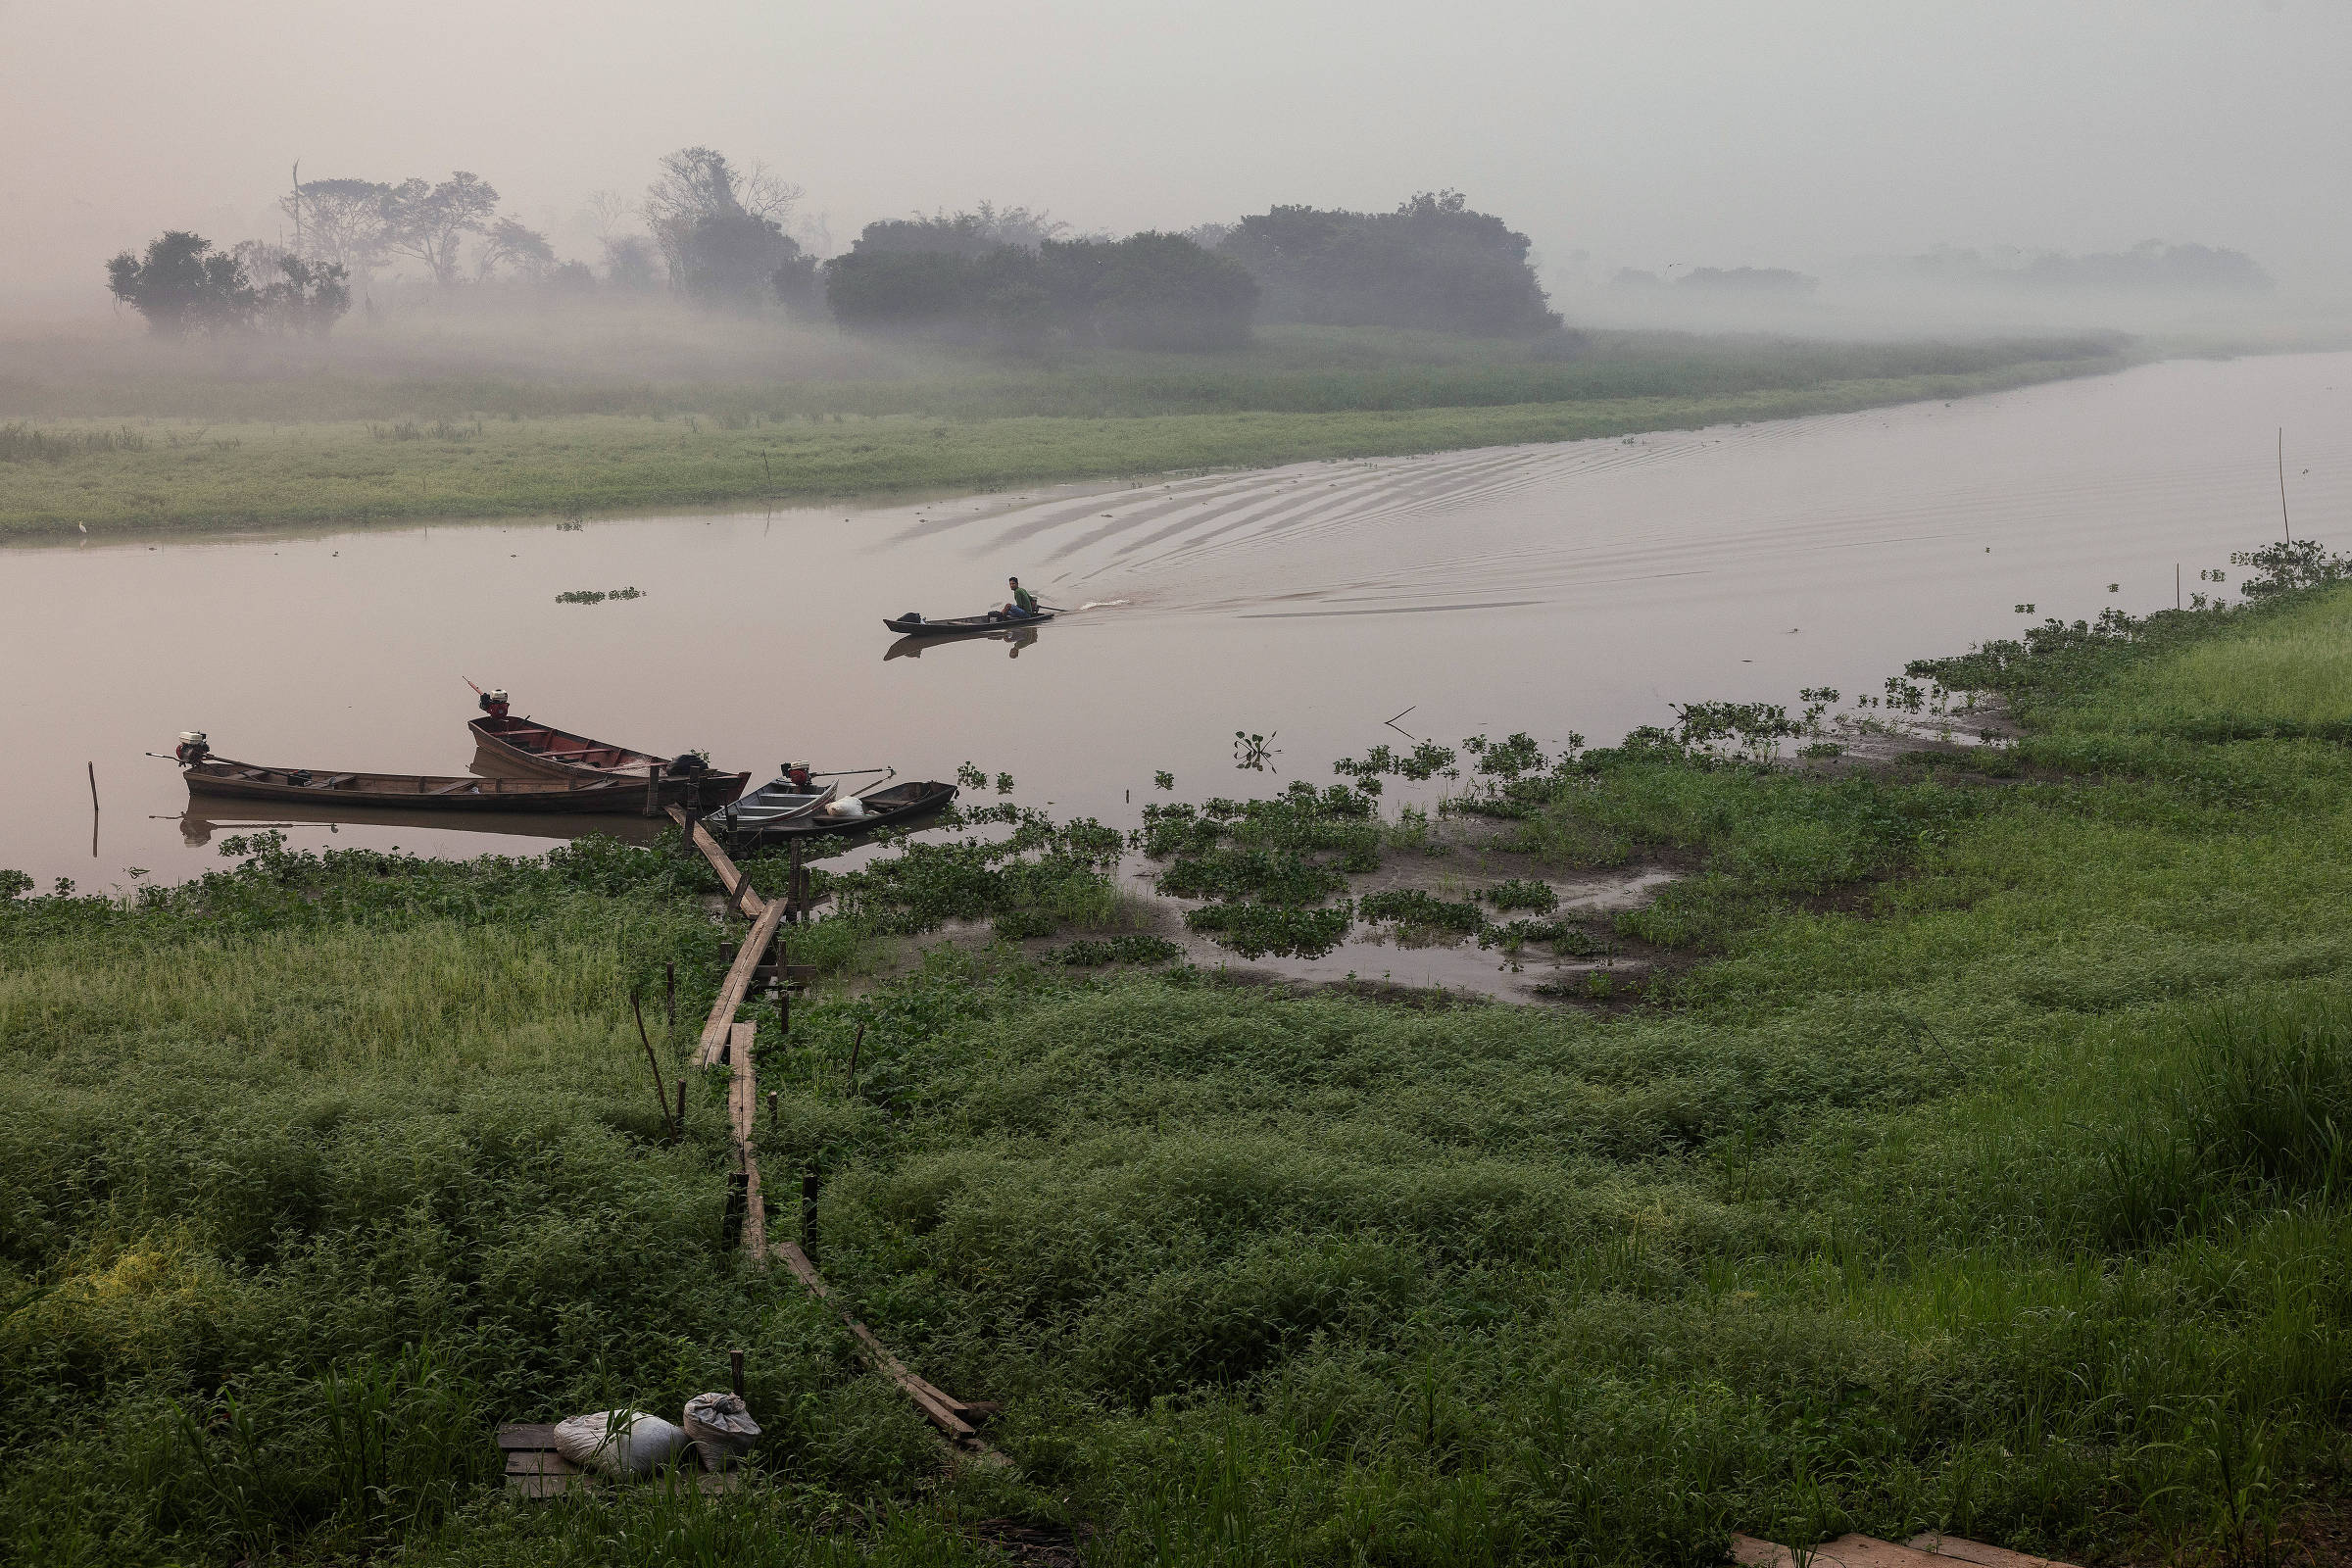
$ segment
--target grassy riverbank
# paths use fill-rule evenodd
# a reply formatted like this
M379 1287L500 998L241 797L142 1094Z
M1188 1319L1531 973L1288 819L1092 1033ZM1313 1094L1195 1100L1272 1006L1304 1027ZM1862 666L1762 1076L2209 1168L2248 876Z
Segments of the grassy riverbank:
M1526 772L1484 807L1566 867L1669 858L1689 874L1620 929L1693 961L1641 1005L1551 1009L1296 997L1183 970L1078 982L1010 955L938 954L912 976L799 1012L792 1050L764 1023L760 1077L783 1092L762 1168L826 1170L822 1264L887 1342L938 1385L1007 1406L992 1435L1016 1467L940 1480L928 1434L799 1293L719 1253L719 1074L697 1088L685 1143L666 1142L626 1004L677 956L690 1020L720 967L695 862L594 843L535 863L255 853L208 883L121 905L54 896L0 905L0 1539L19 1561L150 1563L402 1551L417 1563L982 1561L981 1520L1075 1527L1103 1563L1715 1562L1733 1529L1806 1544L1849 1527L1891 1538L1934 1528L2077 1560L2256 1562L2342 1485L2352 1369L2352 755L2311 732L2343 716L2324 673L2352 656L2352 590L1999 647L1942 674L2006 692L2028 731L2016 747L1844 774L1726 764L1651 739ZM722 1387L731 1346L747 1346L768 1479L733 1500L509 1507L493 1489L490 1425ZM1036 840L1048 869L1015 875L951 858L869 888L799 956L855 966L882 936L965 906L1020 930L1087 885L1085 834Z
M625 380L577 359L439 367L414 354L233 365L136 345L79 359L54 352L0 360L0 535L586 512L809 500L901 491L974 490L1328 458L1382 456L1782 417L1974 393L2122 366L2118 343L2090 338L1947 343L1836 344L1600 333L1568 361L1535 359L1526 344L1467 342L1431 335L1288 327L1229 356L1102 353L1034 363L792 343L771 364L712 350L712 376Z

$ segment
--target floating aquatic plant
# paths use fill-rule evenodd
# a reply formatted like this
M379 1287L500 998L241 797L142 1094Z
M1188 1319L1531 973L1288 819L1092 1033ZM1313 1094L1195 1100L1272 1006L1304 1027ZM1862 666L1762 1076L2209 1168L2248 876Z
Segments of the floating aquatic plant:
M619 590L606 591L577 590L561 593L556 596L556 602L562 604L596 604L608 600L624 601L647 597L646 592L630 585Z

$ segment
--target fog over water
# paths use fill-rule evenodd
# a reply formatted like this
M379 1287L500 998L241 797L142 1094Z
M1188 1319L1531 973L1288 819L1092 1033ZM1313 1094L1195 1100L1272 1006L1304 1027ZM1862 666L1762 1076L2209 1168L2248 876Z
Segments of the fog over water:
M261 0L220 9L145 0L103 8L8 0L0 64L0 307L13 318L105 315L99 262L169 227L269 240L283 223L271 203L299 159L306 179L481 173L564 255L592 260L592 195L641 192L662 153L702 143L765 163L806 189L799 230L817 252L841 249L866 220L994 199L1047 209L1086 229L1180 228L1294 201L1384 211L1409 191L1454 185L1533 237L1558 303L1592 318L1690 314L1687 297L1630 301L1605 285L1621 270L1785 268L1823 276L1824 294L1795 317L1829 328L1897 319L1904 291L1843 286L1857 268L1939 246L2114 254L2150 239L2242 249L2278 279L2279 309L2328 311L2346 295L2352 204L2343 201L2352 134L2352 9L2333 0L1886 4L1878 0L1657 0L1437 7L1400 0L1203 0L1183 7L1060 3L961 7L884 0L853 8L724 0L673 8L592 0L419 1L391 10ZM2077 304L2066 314L2125 326L2129 311ZM2037 313L1995 301L1983 314L2015 320Z

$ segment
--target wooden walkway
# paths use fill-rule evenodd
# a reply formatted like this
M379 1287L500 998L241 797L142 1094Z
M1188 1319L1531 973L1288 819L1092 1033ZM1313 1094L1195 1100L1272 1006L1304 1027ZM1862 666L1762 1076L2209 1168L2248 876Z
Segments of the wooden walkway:
M961 1402L919 1377L889 1351L869 1329L841 1307L804 1249L791 1241L769 1242L755 1144L759 1095L754 1058L757 1025L735 1020L787 911L787 900L764 901L718 844L699 823L693 824L694 841L717 874L730 903L755 920L724 980L701 1034L694 1065L707 1068L724 1063L729 1067L728 1105L732 1150L746 1192L742 1244L761 1268L779 1259L811 1294L834 1307L856 1342L859 1355L903 1392L956 1447L985 1463L1006 1464L1005 1458L977 1436L976 1424L995 1412L995 1405ZM684 812L673 807L669 814L683 826L688 822Z

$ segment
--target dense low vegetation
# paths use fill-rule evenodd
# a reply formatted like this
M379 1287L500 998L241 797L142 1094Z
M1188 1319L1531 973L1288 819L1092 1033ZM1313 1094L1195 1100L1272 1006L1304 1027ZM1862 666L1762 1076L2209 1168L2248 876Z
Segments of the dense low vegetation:
M1362 329L1285 327L1260 331L1256 345L1213 357L1098 347L1032 358L855 344L748 323L725 341L668 317L551 319L542 342L518 343L490 329L441 340L416 322L372 338L352 328L327 357L282 344L247 353L135 344L104 352L22 346L0 352L0 533L561 513L826 498L911 489L982 489L1325 458L1380 456L1760 419L1977 392L2122 366L2124 346L2104 337L1849 344L1597 332L1547 358L1541 344Z
M2352 774L2327 671L2352 650L2352 597L2325 564L2251 607L2043 630L1922 671L2005 698L2026 728L2017 744L1866 769L1767 767L1659 733L1557 759L1514 739L1471 754L1462 798L1559 865L1674 857L1684 889L1625 925L1691 961L1637 1007L1427 1009L1238 986L1193 968L1072 970L1167 954L1116 932L1103 831L998 808L953 844L831 884L851 912L794 932L795 958L842 975L950 917L1083 931L1044 956L941 945L915 971L799 1009L789 1048L761 1008L761 1081L783 1091L762 1166L825 1173L822 1264L868 1322L937 1384L1006 1407L991 1434L1014 1467L943 1475L933 1440L798 1291L720 1252L720 1075L696 1083L684 1141L669 1141L627 1008L680 962L681 1027L655 1031L672 1072L725 956L697 861L594 842L534 861L436 862L240 841L221 873L131 900L14 897L0 918L0 1539L16 1561L143 1563L401 1556L419 1563L983 1561L989 1520L1075 1530L1102 1563L1716 1562L1733 1529L1806 1544L1851 1527L1893 1538L1934 1527L2076 1560L2266 1562L2342 1484L2352 1369ZM715 1388L747 1345L766 1479L734 1498L509 1505L494 1488L491 1425ZM1348 811L1249 811L1159 812L1162 846L1248 900L1281 888L1279 852L1312 867L1359 852ZM1522 878L1487 917L1544 912ZM1366 759L1358 779L1440 760Z

